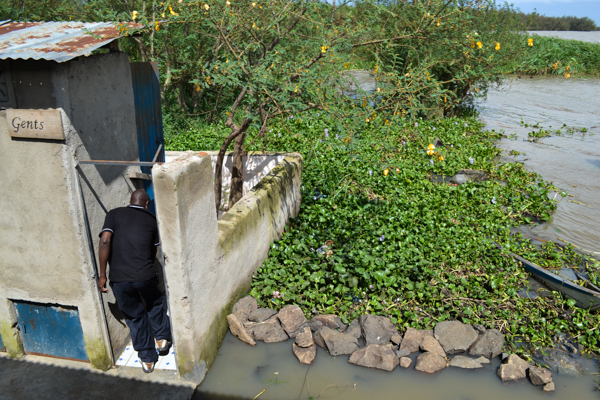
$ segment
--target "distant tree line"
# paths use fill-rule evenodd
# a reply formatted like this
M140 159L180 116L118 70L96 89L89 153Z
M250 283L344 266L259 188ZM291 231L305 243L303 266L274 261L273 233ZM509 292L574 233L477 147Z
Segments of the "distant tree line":
M579 18L574 16L550 17L534 12L530 14L521 13L520 16L525 30L537 30L560 31L595 31L600 29L593 20L587 17Z

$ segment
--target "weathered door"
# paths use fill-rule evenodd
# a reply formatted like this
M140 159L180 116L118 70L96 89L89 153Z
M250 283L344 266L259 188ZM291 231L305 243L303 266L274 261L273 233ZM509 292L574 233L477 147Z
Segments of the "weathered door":
M22 339L25 353L30 354L46 355L79 360L88 361L83 333L77 308L66 308L54 305L23 302L14 302L17 314L18 326Z
M162 119L160 89L160 84L158 66L157 62L140 62L131 64L136 120L139 154L140 161L152 161L159 147L163 144L163 147L155 161L159 161L164 162L165 158L164 152L164 139ZM151 181L145 181L145 189L149 193L151 200L151 212L154 212L154 195ZM141 167L143 173L151 173L151 167Z

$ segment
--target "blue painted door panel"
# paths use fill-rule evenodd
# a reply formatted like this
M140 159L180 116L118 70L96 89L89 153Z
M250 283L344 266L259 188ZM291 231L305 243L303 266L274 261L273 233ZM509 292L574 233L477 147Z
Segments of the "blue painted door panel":
M160 83L158 69L158 64L154 62L140 62L131 64L136 120L137 134L139 150L139 157L140 161L152 161L161 143L163 147L156 161L164 162L165 158L160 89ZM154 197L152 185L151 181L145 181L145 188L151 199L150 211L154 213ZM141 167L142 172L147 173L151 173L151 167Z
M3 343L2 336L0 336L0 351L6 351L6 349L4 347Z
M68 309L57 306L25 302L14 302L17 314L19 327L25 352L31 354L39 354L88 361L86 349L78 311L72 308Z

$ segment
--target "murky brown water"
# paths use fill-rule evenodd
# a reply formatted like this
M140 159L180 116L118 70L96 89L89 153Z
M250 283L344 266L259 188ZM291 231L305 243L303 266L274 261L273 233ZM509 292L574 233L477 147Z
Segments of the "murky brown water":
M594 385L597 369L594 362L581 357L580 362L586 367L586 375L576 378L553 374L556 390L553 394L544 393L541 389L524 380L510 384L503 384L496 374L499 363L498 358L490 365L478 370L466 370L450 367L434 375L417 372L413 366L407 370L398 367L391 372L360 367L347 363L348 356L331 357L325 350L318 348L317 357L310 367L300 365L292 352L292 339L282 343L266 344L260 342L254 347L244 344L228 332L214 364L193 399L253 399L264 390L258 399L262 400L273 399L281 400L310 399L361 399L464 400L549 399L598 400L600 396Z
M528 169L538 172L544 178L573 196L562 199L551 223L522 228L525 232L546 240L567 241L589 252L599 252L596 256L600 256L600 97L600 80L592 78L570 79L559 77L537 77L532 79L528 78L513 79L499 89L490 91L486 101L480 103L482 110L481 117L489 129L503 129L507 135L516 133L516 139L504 139L498 144L502 149L519 151L526 154L505 158L523 162ZM569 134L564 128L562 134L540 139L536 142L528 142L528 133L539 128L526 128L520 124L521 119L528 124L539 124L545 128L558 129L565 123L568 127L586 127L589 132Z

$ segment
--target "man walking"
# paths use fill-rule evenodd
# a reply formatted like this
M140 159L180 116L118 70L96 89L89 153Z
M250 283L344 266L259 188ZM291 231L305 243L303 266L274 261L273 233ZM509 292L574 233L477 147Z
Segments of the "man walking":
M154 215L148 211L150 199L146 191L139 189L132 194L129 206L113 209L106 215L104 225L100 235L99 251L100 267L100 275L98 281L98 287L101 292L106 293L106 271L107 261L110 265L110 284L120 309L130 330L133 346L141 360L143 372L151 373L158 358L156 347L160 353L168 352L171 342L170 322L164 307L164 297L158 288L158 277L153 265L159 243L157 223Z

